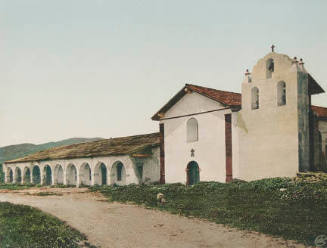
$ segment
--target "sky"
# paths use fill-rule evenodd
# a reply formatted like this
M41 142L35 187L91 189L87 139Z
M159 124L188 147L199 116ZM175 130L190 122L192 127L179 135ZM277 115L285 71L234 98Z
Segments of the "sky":
M37 144L74 137L101 137L106 138L124 136L158 131L158 122L151 120L152 115L187 83L191 83L228 91L240 92L245 70L254 66L258 60L268 53L272 44L276 45L276 52L282 53L304 59L306 68L323 88L327 90L326 58L327 54L327 0L276 0L272 1L254 0L230 0L226 1L210 0L59 0L0 0L0 146L22 143L33 143ZM313 97L313 104L327 106L327 98L326 93Z

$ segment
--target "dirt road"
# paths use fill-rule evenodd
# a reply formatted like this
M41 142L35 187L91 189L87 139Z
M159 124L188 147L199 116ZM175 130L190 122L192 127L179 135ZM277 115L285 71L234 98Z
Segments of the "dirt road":
M29 205L38 208L55 216L63 220L86 235L92 244L103 248L107 247L112 248L153 248L161 247L182 248L210 248L231 247L235 248L292 247L305 247L290 241L285 241L260 234L236 230L212 223L195 219L191 219L174 215L167 213L143 208L138 206L115 203L109 203L99 194L87 192L87 189L50 189L62 195L40 196L33 195L38 189L34 191L30 189L16 193L0 191L0 201L8 201L14 203Z

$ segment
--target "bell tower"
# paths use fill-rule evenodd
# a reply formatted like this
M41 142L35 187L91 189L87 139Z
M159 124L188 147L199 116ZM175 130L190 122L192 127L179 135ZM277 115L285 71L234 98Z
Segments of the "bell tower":
M272 46L272 51L257 62L251 73L247 70L242 86L242 108L238 115L238 124L240 132L240 174L246 180L250 180L269 177L286 176L295 176L297 172L309 170L310 147L309 124L310 98L308 74L303 67L303 63L299 63L296 57L292 59L286 55L274 52L274 46Z

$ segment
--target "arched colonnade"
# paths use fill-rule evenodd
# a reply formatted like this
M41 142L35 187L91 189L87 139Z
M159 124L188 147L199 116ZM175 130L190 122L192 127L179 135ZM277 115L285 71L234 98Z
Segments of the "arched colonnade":
M128 159L124 158L105 162L99 161L94 162L92 159L87 160L73 161L66 160L64 161L51 161L49 162L43 161L39 163L27 163L5 164L5 183L29 184L54 185L60 184L65 185L74 185L78 186L87 185L113 185L111 184L125 185L129 183L137 183L137 178L133 177L128 178L132 172L132 162Z

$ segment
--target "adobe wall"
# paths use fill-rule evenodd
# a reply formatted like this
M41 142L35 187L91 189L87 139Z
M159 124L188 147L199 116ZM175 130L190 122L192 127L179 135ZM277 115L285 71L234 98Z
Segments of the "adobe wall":
M187 176L186 169L188 164L192 161L197 162L200 170L200 181L214 181L225 182L226 178L225 132L225 114L231 114L231 110L226 108L219 103L195 92L186 95L175 104L165 115L164 119L159 122L164 124L165 158L165 175L166 183L175 183L177 182L186 183ZM186 123L191 118L195 118L198 122L198 141L192 142L187 142L187 132ZM238 152L233 153L233 170L237 173ZM238 147L238 141L234 125L232 128L233 146ZM222 110L213 112L193 115L191 114L220 109ZM232 114L232 121L235 125L235 114ZM179 117L185 115L190 115L192 116ZM192 150L195 150L192 157Z
M241 179L250 180L273 177L294 177L299 170L299 145L298 138L299 134L298 90L298 70L297 65L293 65L291 59L285 55L274 53L270 53L263 58L254 66L252 74L252 80L250 83L246 78L242 84L242 109L238 114L240 161L239 175ZM286 105L278 106L277 101L277 83L283 80L286 84ZM251 109L251 89L256 86L259 90L259 109ZM266 61L271 58L274 60L274 71L271 78L267 79L266 72Z

